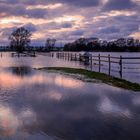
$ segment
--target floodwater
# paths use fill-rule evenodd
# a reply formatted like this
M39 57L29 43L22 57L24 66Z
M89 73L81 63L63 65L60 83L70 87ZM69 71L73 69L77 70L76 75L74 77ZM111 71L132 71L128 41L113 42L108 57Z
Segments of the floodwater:
M135 82L140 83L140 59L132 59L134 60L130 59L123 59L122 62L123 63L122 78L128 80L132 82ZM140 53L138 52L129 52L131 53L127 52L97 52L99 53L95 52L97 53L92 53L94 57L94 55L98 56L98 54L101 54L101 56L108 56L110 53L110 56L115 57L121 57L119 56L126 57L138 57L140 58ZM117 64L113 63L111 65L111 75L115 76L120 78L121 76L119 72L120 68L119 63ZM107 63L103 62L100 64L102 64L101 68L101 72L109 74L108 73L108 61ZM92 70L98 71L98 67L94 66L93 66ZM119 60L114 59L110 59L113 61L117 61L119 62Z
M111 58L111 62L112 60L110 71L110 75L121 78L125 79L132 82L140 83L140 59L124 59L122 61L122 66L123 70L122 71L122 75L120 72L120 63L119 65L120 59ZM138 52L131 53L127 52L90 52L95 60L92 61L92 65L85 65L85 64L80 62L80 64L82 68L90 70L99 72L99 66L98 55L101 54L99 55L108 57L109 53L111 57L116 57L120 58L120 56L125 57L138 57L140 58L140 53ZM101 56L101 63L100 72L104 73L109 74L109 65L108 58L102 58ZM69 52L75 54L76 54L76 52ZM63 61L69 61L67 60L63 59L65 60ZM79 63L79 61L75 62L78 63ZM79 52L77 53L78 55L79 53ZM105 60L104 62L102 61ZM113 63L114 62L116 63Z
M33 67L54 66L60 65L59 61L55 62L49 57L39 56L35 58L26 57L14 58L9 57L9 54L5 54L6 56L1 58L0 61L1 66L0 69L0 140L139 140L140 138L140 92L136 92L125 90L107 85L95 80L94 83L83 82L71 76L58 73L45 72L32 69ZM62 61L61 66L65 66L69 64L66 62ZM71 66L75 67L79 67L77 63L72 63Z

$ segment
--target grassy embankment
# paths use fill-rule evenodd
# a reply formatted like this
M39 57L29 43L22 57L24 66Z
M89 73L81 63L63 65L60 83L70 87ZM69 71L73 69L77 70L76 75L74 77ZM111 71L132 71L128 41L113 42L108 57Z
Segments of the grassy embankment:
M71 74L77 74L84 75L86 78L93 79L101 80L104 83L114 86L130 90L136 91L140 91L140 84L131 82L129 81L118 78L111 76L109 76L109 75L97 72L95 72L83 69L72 68L58 67L46 67L44 68L40 68L37 70L45 70L49 71L47 70L52 71L52 70L54 71L58 71Z

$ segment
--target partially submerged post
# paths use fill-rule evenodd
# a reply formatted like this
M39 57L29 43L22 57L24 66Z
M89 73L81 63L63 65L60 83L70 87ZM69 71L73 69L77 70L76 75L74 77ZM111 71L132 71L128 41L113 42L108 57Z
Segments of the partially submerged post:
M109 68L109 74L110 76L111 68L111 64L110 53L108 56Z
M101 70L101 57L99 53L98 57L99 63L99 73Z
M92 69L92 63L93 65L92 58L92 53L90 57L90 61L91 71Z
M122 63L122 56L120 56L120 63L119 61L120 69L120 76L122 79L122 68L123 70Z

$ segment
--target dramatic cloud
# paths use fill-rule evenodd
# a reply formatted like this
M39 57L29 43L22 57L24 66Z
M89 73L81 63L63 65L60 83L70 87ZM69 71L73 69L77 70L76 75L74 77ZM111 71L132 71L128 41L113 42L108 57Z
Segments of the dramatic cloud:
M140 18L139 14L140 10L140 0L70 0L29 0L0 0L0 45L8 45L8 37L12 31L19 27L24 26L32 32L32 44L40 44L44 45L46 38L56 38L60 42L65 42L72 41L78 38L83 37L98 37L102 39L113 39L121 37L127 37L132 36L130 37L140 38Z
M107 10L122 10L131 9L137 7L137 4L130 0L109 0L106 4L104 8Z
M78 6L82 6L82 7L87 6L91 7L89 6L95 6L99 5L100 1L101 0L69 0L71 1L67 0L60 0L61 2L74 5L78 7ZM57 1L59 0L55 0Z
M26 5L35 5L44 4L48 4L52 3L50 4L60 3L69 4L77 6L97 6L100 2L100 0L69 0L71 1L67 0L38 0L40 1L32 0L28 1L30 0L23 0L25 1L21 0L1 0L1 3L8 4L16 4L18 3Z

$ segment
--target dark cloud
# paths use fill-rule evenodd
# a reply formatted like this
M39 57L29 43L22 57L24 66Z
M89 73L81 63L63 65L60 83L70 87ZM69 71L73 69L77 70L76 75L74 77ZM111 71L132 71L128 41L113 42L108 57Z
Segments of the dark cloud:
M29 10L25 10L25 15L28 17L30 17L33 18L31 17L36 18L45 18L47 14L47 10L41 9L33 9Z
M72 28L74 24L73 22L65 22L59 23L55 22L51 22L49 23L41 24L36 27L40 30L55 30L65 28Z
M85 6L89 7L94 6L96 6L100 4L100 0L69 0L71 1L65 0L59 0L62 2L67 4L71 4L78 7L80 6L84 7Z
M29 30L32 34L33 33L37 31L37 29L35 25L31 23L27 24L21 24L23 25L20 24L16 26L8 28L0 29L0 34L1 32L2 37L8 39L12 32L17 29L17 28L22 26Z
M37 0L39 1L35 0L23 0L25 1L21 0L2 0L4 1L0 1L1 3L10 4L18 4L18 3L26 5L31 5L46 4L46 5L49 4L57 3L70 4L76 6L95 6L99 5L100 1L101 0Z
M34 18L44 18L47 14L47 10L45 9L26 9L26 6L22 5L13 5L15 4L11 5L1 4L0 7L0 13L5 13L5 17L8 16L20 16Z
M37 31L37 29L35 25L31 23L23 25L23 26L31 32L33 32Z
M71 28L72 27L72 23L63 23L62 26L64 28Z
M1 26L0 31L1 43L6 38L8 38L9 34L16 28L22 26L26 27L33 33L40 33L42 36L42 38L35 38L37 39L32 41L36 42L40 42L44 40L49 37L57 38L59 40L72 41L82 36L87 37L96 37L108 39L117 38L125 36L126 37L134 33L139 31L140 16L139 15L139 4L131 0L109 0L104 4L101 2L105 0L45 0L17 0L0 0L0 22L4 16L7 20L12 16L19 20L18 22L10 20L11 28L7 25L5 28ZM37 8L35 7L27 8L27 6L36 6L41 5L46 6L49 4L55 4L57 3L61 3L64 4L60 7L52 9L42 8L41 7ZM113 10L120 12L120 15L115 14L115 12L112 14L109 13ZM20 17L24 17L25 21L20 21ZM70 15L70 22L69 19L64 19L64 17L68 18ZM37 20L41 20L39 22L35 23ZM71 17L75 17L71 21Z
M70 34L76 36L80 36L84 35L84 31L82 30L78 30L74 31Z
M122 37L127 37L129 36L133 33L137 32L139 29L139 25L140 19L139 17L134 15L135 16L117 16L108 18L103 21L102 20L99 22L97 24L96 30L93 31L96 33L92 34L91 32L91 36L94 35L95 35L100 38L105 39L114 39ZM102 27L101 29L99 28ZM92 28L91 26L90 28Z
M30 18L45 18L49 16L50 14L53 17L57 16L66 12L71 13L73 12L73 9L72 9L68 7L75 6L74 11L77 9L76 7L78 7L78 11L80 7L90 7L99 5L100 1L101 0L86 0L88 1L83 0L79 0L77 1L73 0L69 1L65 0L38 0L40 1L32 0L13 0L1 0L0 3L0 13L5 13L4 14L5 17L10 16L22 16ZM53 9L55 10L47 9L36 8L34 9L27 9L27 6L33 6L42 5L46 6L50 4L55 4L57 3L63 3L64 5L62 9ZM1 17L3 17L3 14L0 16Z
M24 15L25 13L25 7L20 5L16 6L18 5L13 5L1 4L0 2L0 13L5 13L6 16L12 15L16 16L20 15Z
M104 28L99 31L99 33L106 34L119 33L120 31L120 29L113 26L105 28Z
M104 8L102 9L107 10L123 10L132 9L138 6L137 5L137 4L130 0L109 0L106 4Z

